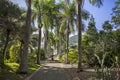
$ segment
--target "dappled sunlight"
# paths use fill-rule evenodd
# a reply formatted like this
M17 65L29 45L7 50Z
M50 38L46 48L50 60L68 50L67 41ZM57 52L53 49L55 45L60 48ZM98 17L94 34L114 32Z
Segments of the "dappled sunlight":
M0 0L0 80L120 80L120 0L80 0Z

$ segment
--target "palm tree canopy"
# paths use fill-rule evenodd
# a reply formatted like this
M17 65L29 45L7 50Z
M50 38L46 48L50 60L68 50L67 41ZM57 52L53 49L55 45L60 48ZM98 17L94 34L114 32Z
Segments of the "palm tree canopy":
M103 1L105 0L89 0L90 3L95 6L100 7L102 4L103 6Z

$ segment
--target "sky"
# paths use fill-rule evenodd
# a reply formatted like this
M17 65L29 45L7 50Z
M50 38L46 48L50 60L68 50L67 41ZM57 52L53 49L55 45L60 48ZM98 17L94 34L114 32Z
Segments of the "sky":
M101 30L102 28L102 23L103 25L104 21L109 20L111 20L111 17L112 9L115 5L115 2L118 0L104 0L103 4L104 5L99 8L91 5L88 1L89 0L85 0L84 7L84 9L88 10L93 16L95 19L96 25L98 30ZM87 25L87 24L86 23L86 25Z
M103 4L104 5L99 8L91 5L88 1L89 0L85 0L84 7L82 7L91 13L89 14L92 14L95 19L97 29L100 30L102 29L102 23L103 25L104 21L109 20L111 20L111 15L110 14L112 13L112 9L115 5L115 2L118 0L104 0ZM26 8L25 0L11 0L12 2L17 3L20 7L25 8ZM86 24L86 27L88 22L88 21L84 23Z

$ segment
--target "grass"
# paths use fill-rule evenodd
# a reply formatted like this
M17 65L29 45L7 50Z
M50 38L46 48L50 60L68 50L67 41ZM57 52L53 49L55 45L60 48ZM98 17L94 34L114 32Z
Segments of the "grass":
M0 72L0 80L23 80L28 76L35 71L37 70L35 69L38 69L40 65L34 64L30 65L32 64L28 64L29 68L28 69L28 74L23 74L25 75L21 74L16 74L17 69L18 71L19 64L17 63L5 63L4 69Z

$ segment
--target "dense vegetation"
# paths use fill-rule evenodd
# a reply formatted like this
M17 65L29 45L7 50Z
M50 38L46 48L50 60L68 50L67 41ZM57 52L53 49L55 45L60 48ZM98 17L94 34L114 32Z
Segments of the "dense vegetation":
M15 73L16 72L25 74L29 72L30 68L31 68L35 67L34 71L39 66L35 63L40 64L40 60L44 60L49 58L52 55L58 55L60 59L61 62L76 64L78 63L78 69L80 70L83 64L88 66L89 67L101 68L102 69L102 73L104 73L104 68L114 68L112 67L119 68L120 66L120 13L120 9L119 11L120 5L120 0L117 0L117 1L113 10L112 16L112 20L108 21L105 21L102 26L102 30L97 30L97 27L95 23L95 19L94 16L87 11L81 7L82 5L80 1L78 0L74 1L64 0L60 0L57 4L55 0L30 0L26 1L27 6L27 10L25 9L20 8L17 4L15 4L8 0L0 0L0 73L6 73L5 68L9 74L9 72L11 72ZM77 46L76 44L69 45L69 35L78 30L78 42ZM89 0L91 4L100 7L101 4L102 6L102 0ZM86 20L90 20L86 29L84 29L84 24L82 24L82 19ZM78 10L76 10L76 6L78 6ZM44 38L42 35L44 32ZM85 32L83 33L83 35L81 31ZM78 1L77 3L75 2ZM12 69L9 68L11 67Z

